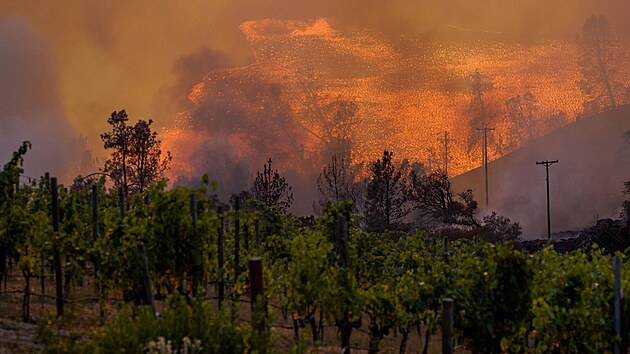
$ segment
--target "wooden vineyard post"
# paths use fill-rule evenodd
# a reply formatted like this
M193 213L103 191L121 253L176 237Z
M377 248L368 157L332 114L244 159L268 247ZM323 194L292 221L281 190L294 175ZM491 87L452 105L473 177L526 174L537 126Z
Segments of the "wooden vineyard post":
M98 237L99 235L98 222L98 198L97 187L94 183L91 188L91 203L92 215L93 233L93 237L95 241Z
M121 220L125 218L126 214L125 201L123 188L119 186L118 191L117 190L118 195L119 215Z
M27 267L26 269L22 269L22 272L25 279L25 288L23 300L23 306L22 310L23 316L23 321L27 322L31 321L30 314L30 302L31 288L30 284L31 276L31 270ZM16 194L20 191L19 179L15 184L14 194Z
M25 322L29 322L31 320L30 317L30 278L31 278L30 274L30 270L27 268L22 270L23 275L25 279L25 287L22 305L22 309L23 319Z
M62 267L59 246L57 243L57 239L59 231L59 198L58 193L57 178L53 177L51 179L52 205L52 216L54 236L54 260L55 274L56 296L56 309L58 317L62 316L64 311L63 294Z
M257 329L258 333L260 334L264 333L266 326L265 320L266 314L266 303L264 295L263 280L262 257L253 257L249 259L249 270L251 297L252 327Z
M190 206L189 206L191 217L193 229L193 238L196 242L198 238L197 223L198 219L197 204L196 194L191 192L190 197ZM196 273L192 273L192 295L196 298L199 284L199 278L204 278ZM201 248L197 250L201 253L199 255L200 259L203 259L203 255L201 254L202 250Z
M45 293L45 257L43 252L42 251L40 258L41 267L40 272L40 286L41 294L44 295ZM50 176L49 172L46 172L44 176L45 186L46 184L46 188L50 193ZM6 287L6 277L5 279L5 289Z
M159 317L155 303L153 299L152 287L149 270L144 243L141 243L139 249L141 260L143 265L145 297L145 303L151 306L153 313L155 317Z
M43 252L40 257L40 291L42 295L45 295L46 291L45 286L45 260L46 260L43 254ZM5 282L5 286L6 288L6 284Z
M340 279L345 286L349 283L347 279L348 255L347 247L348 235L348 227L346 217L341 217L336 221L335 236L335 246L339 256L339 264L341 272L340 272L343 279ZM350 354L350 341L352 329L352 325L350 322L350 318L347 308L343 315L343 319L339 325L341 337L341 354Z
M452 298L445 297L443 300L442 327L442 354L452 354L454 350L453 345L453 330L454 308L454 302Z
M258 250L260 246L260 220L257 218L256 217L255 224L255 249Z
M219 276L218 285L218 304L220 308L224 299L224 285L225 287L224 278L224 272L223 268L224 264L224 229L223 231L224 223L223 211L220 206L217 210L217 215L219 219L218 238L218 272Z
M247 222L245 222L243 226L243 243L246 256L248 254L249 254L250 247L249 244L250 243L249 238L249 226Z
M238 278L240 274L240 223L239 216L241 204L240 197L235 195L234 231L234 274L234 284Z
M197 228L198 216L197 207L196 194L191 192L190 197L190 210L193 229L194 235L196 238L197 234Z
M2 283L4 283L4 289L6 292L7 288L6 285L6 281L8 270L8 266L7 262L9 257L5 254L7 253L5 249L1 249L0 252L0 268L2 272L0 275L0 292L2 289Z
M621 260L618 256L614 256L614 290L615 298L614 303L615 325L615 335L622 339L622 312L621 314L622 306L622 300L621 273ZM621 354L622 350L623 338L621 341L615 340L614 347L614 354Z

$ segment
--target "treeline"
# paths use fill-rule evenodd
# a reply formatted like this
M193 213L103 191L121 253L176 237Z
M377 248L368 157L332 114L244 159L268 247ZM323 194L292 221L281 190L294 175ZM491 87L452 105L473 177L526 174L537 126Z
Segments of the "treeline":
M126 199L121 189L106 190L101 183L96 188L56 189L45 177L16 189L22 159L29 146L25 143L0 174L2 199L0 225L2 267L10 260L17 262L24 281L22 295L24 320L30 320L29 299L37 294L32 280L48 275L57 255L64 270L55 275L64 289L52 297L64 304L75 300L72 283L89 278L96 298L85 300L106 309L112 301L135 303L138 307L120 307L110 319L103 313L106 324L87 337L42 337L50 352L142 352L160 347L208 353L289 351L276 341L282 313L291 314L294 343L287 345L297 352L306 352L324 343L324 331L338 331L339 348L347 353L357 344L352 340L365 330L370 339L366 349L373 353L381 352L384 339L399 333L397 351L406 353L410 336L422 337L422 347L412 350L425 352L442 319L442 298L454 299L454 337L459 344L479 353L520 352L603 352L630 339L615 332L613 257L600 251L596 246L561 255L548 248L530 256L516 250L512 243L486 243L477 238L454 242L430 237L426 232L364 231L350 201L325 203L321 216L311 226L283 213L281 208L255 198L241 204L240 197L225 205L213 198L209 182L195 189L180 186L166 191L165 182L158 182ZM262 256L265 299L270 310L261 333L256 325L238 318L240 299L248 302L251 281L246 262L252 256ZM624 263L620 285L628 293L630 269ZM263 181L277 178L270 164L259 177ZM623 302L621 313L625 329L630 315L628 302ZM52 209L54 194L58 199L58 227L56 231ZM141 307L166 298L159 305Z
M382 157L365 166L352 164L347 154L332 155L317 178L318 199L313 206L313 212L320 215L328 202L336 205L345 200L352 201L351 214L360 217L357 226L368 231L382 232L387 230L409 232L415 229L435 230L452 239L477 235L488 241L499 241L518 238L521 233L520 225L494 213L481 219L477 217L478 205L470 189L461 193L453 193L446 171L430 170L420 163L403 160L396 163L393 152L384 151ZM101 135L104 147L109 153L109 157L98 172L75 178L70 190L85 190L96 184L103 188L120 189L126 205L130 207L129 200L136 195L146 192L151 184L163 180L172 158L169 152L163 153L157 133L151 130L152 121L140 120L131 126L126 111L113 111L107 121L111 130ZM294 201L292 187L274 166L271 157L256 174L250 188L233 194L230 201L221 201L213 191L218 187L205 175L196 185L204 185L209 189L214 206L232 204L237 196L243 201L252 200L269 208L276 207L280 213L287 214ZM312 225L314 218L302 218L305 223Z

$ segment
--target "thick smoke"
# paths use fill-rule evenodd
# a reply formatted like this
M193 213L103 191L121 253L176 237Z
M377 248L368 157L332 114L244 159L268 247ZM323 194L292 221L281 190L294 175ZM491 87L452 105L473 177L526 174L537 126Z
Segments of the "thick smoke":
M210 71L229 66L229 61L225 53L207 48L202 46L202 48L180 58L173 63L173 73L174 77L172 83L164 86L156 93L156 98L153 111L158 112L160 116L169 117L174 117L180 112L194 108L188 96L194 86Z
M291 119L290 110L283 99L280 85L264 81L256 70L229 69L216 71L213 75L208 75L204 81L205 89L200 97L195 97L195 104L182 116L176 129L169 131L165 137L165 144L173 150L174 159L183 158L182 165L174 165L172 170L185 172L187 176L179 182L205 174L220 184L219 196L228 198L230 194L249 188L257 170L261 170L268 158L273 158L275 168L286 169L285 161L300 154L300 143L305 140L304 134Z
M87 136L95 147L99 146L96 136L106 129L106 119L112 110L124 108L134 117L155 119L158 125L168 126L176 119L172 115L172 98L163 99L165 90L183 83L192 72L177 70L178 64L196 52L205 57L208 53L224 53L225 61L211 54L212 63L242 65L252 60L250 49L239 29L241 22L264 18L293 19L334 18L339 26L373 28L396 39L445 39L478 38L485 33L498 35L500 39L534 40L545 38L573 39L584 20L592 14L603 14L609 17L612 27L625 34L630 34L630 23L626 19L630 4L624 0L561 0L550 3L546 0L518 1L432 0L426 1L404 0L349 0L341 2L334 0L246 0L224 1L193 0L183 3L166 0L148 2L141 0L118 0L103 2L69 0L61 2L30 2L9 0L0 3L0 14L16 14L27 17L39 32L45 34L60 65L62 96L71 122ZM200 80L208 66L195 64Z
M10 157L12 152L26 139L32 142L32 150L27 155L25 165L25 175L36 177L48 171L62 179L69 169L75 166L74 153L78 137L66 120L62 106L63 97L59 88L59 80L54 63L55 61L45 37L33 30L26 19L17 17L8 17L0 21L0 86L0 163L5 163Z
M214 140L187 160L189 164L208 165L213 161L219 162L202 170L225 166L222 171L239 171L239 178L230 181L251 179L252 172L261 167L266 157L304 153L303 137L295 137L295 127L283 125L287 118L282 106L272 113L283 129L264 130L255 118L230 107L229 114L225 115L226 103L220 100L192 107L186 97L191 85L202 81L208 72L223 67L239 68L254 62L252 51L239 27L245 21L268 18L285 19L303 19L330 18L335 27L348 31L365 28L384 34L399 52L427 50L410 44L417 40L465 41L487 38L528 43L551 39L573 40L585 19L594 14L604 14L609 18L611 27L628 38L630 23L626 19L630 4L624 0L559 0L552 3L546 0L518 1L490 0L481 2L474 0L349 0L341 2L334 0L244 0L226 1L191 0L184 3L167 0L117 0L97 3L80 0L57 2L30 2L9 0L0 3L0 18L13 15L23 16L27 21L3 20L14 25L3 25L3 39L10 43L1 47L2 68L12 80L1 81L2 155L8 153L21 134L12 132L27 131L36 148L39 134L48 137L70 130L63 118L65 111L70 125L86 136L94 151L103 151L98 135L107 129L106 120L111 111L126 108L132 119L153 118L160 127L172 127L180 110L190 109L192 120L186 121L203 134L211 134ZM242 105L250 108L256 100L257 88L273 95L274 90L253 79L253 85L245 89ZM248 144L249 154L244 156L233 128L245 129L249 136L257 137L261 144ZM33 162L40 170L62 168L65 163L46 158L41 164ZM47 151L50 155L62 156L61 146L71 138L59 138ZM401 72L401 80L391 82L415 84ZM418 130L429 131L434 127L412 126ZM39 79L34 81L26 77L35 73ZM224 148L218 146L222 141L230 145ZM8 50L22 54L22 60ZM270 148L268 141L278 144Z

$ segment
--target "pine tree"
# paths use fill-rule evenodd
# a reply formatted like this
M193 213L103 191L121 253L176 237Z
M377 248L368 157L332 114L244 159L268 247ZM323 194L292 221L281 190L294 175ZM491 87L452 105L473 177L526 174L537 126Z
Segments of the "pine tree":
M356 172L350 164L349 160L345 158L338 159L336 155L333 155L328 163L319 175L317 179L317 187L319 195L318 202L318 211L321 210L326 203L331 202L338 206L340 202L344 200L351 201L355 210L360 196L359 185L355 182Z
M133 126L127 125L128 117L125 111L113 112L107 122L112 126L112 131L101 134L101 138L104 144L104 148L113 150L109 158L105 163L104 170L115 182L117 186L122 187L126 197L146 190L150 184L163 178L171 159L170 152L166 152L166 157L162 157L161 141L157 139L157 133L151 130L152 120L140 120Z
M623 90L623 86L615 81L620 52L618 48L618 44L610 32L607 20L603 15L598 16L591 16L584 24L578 38L578 66L582 75L582 80L578 81L578 87L587 97L584 107L587 112L597 112L603 109L616 107L618 102L616 96L619 91Z
M294 198L291 190L291 186L287 183L285 178L280 176L279 172L276 170L272 170L272 159L270 158L264 166L263 172L258 171L251 190L252 197L270 208L277 207L283 214L289 209L293 202Z
M408 185L408 164L404 163L399 167L395 166L392 161L392 152L384 151L382 159L379 159L370 165L370 177L367 183L367 192L365 204L365 220L368 231L381 232L387 230L399 230L404 228L404 218L408 215L409 211L407 207Z

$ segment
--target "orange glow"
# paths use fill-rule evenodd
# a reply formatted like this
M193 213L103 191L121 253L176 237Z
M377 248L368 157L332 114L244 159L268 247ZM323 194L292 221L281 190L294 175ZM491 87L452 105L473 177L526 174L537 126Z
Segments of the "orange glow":
M336 30L333 22L326 19L306 21L264 20L244 22L240 27L251 47L255 60L251 66L213 71L191 91L190 99L198 105L225 94L223 85L240 82L246 85L250 77L255 75L268 82L282 86L282 99L291 108L292 118L317 134L323 129L302 114L299 85L305 68L312 68L319 76L323 100L346 99L358 103L358 124L352 129L353 162L372 161L381 156L384 149L394 150L396 158L420 161L435 167L442 167L442 132L449 131L451 136L449 171L453 176L481 165L480 151L466 147L472 130L469 126L470 114L466 108L471 100L470 77L478 69L492 84L492 89L485 93L484 100L489 111L495 116L492 120L495 137L506 138L509 125L504 117L505 103L509 98L530 91L536 97L539 113L536 123L543 134L553 129L545 123L552 115L563 112L567 115L560 124L567 124L579 115L584 98L576 85L579 75L576 63L576 47L568 42L556 41L532 45L514 43L484 42L469 44L439 42L408 42L403 50L391 43L384 35L372 31ZM193 131L181 125L166 134L165 145L174 153L172 175L193 176L195 159L188 151L196 151L210 138L212 133ZM321 141L306 133L300 138L304 149L279 162L281 167L305 171L305 160L317 161L316 155L321 148ZM247 152L249 148L245 134L234 133L229 141ZM510 151L498 152L490 145L490 160ZM318 172L321 164L311 171Z

